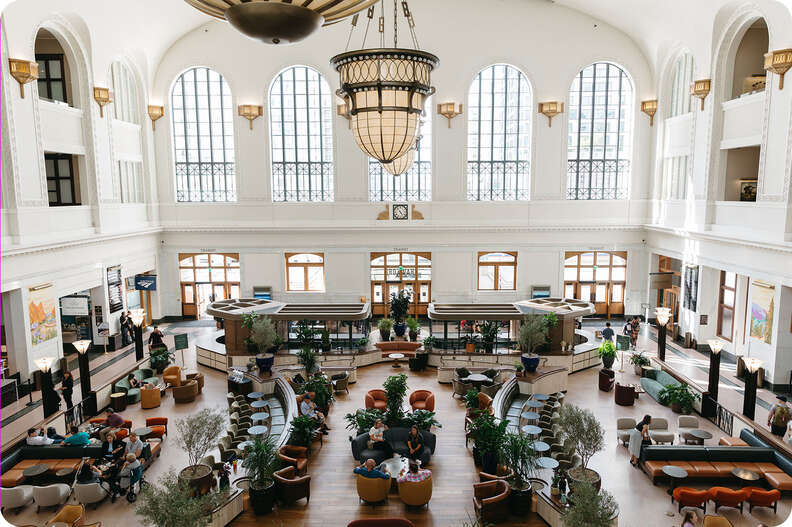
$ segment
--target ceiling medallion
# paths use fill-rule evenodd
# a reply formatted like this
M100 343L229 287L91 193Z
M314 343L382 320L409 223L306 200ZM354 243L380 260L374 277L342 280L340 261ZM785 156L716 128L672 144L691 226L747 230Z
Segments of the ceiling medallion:
M330 63L338 71L340 78L340 88L336 94L345 99L351 118L351 126L356 142L363 152L384 164L388 164L406 155L414 148L418 136L420 120L425 101L436 90L431 85L431 73L440 60L433 54L420 50L414 30L414 22L406 1L401 2L403 12L409 26L415 49L398 48L397 1L394 0L394 44L392 48L385 48L384 0L382 1L379 20L380 48L365 48L365 36L362 50L344 52L332 58ZM374 8L370 7L367 14L369 26L373 17ZM413 163L410 159L404 171ZM353 18L353 32L356 22Z
M292 43L301 41L322 26L330 25L373 5L380 0L315 0L304 2L300 5L293 4L291 0L224 0L220 3L216 0L184 0L189 4L207 15L226 20L239 31L249 37L273 44Z

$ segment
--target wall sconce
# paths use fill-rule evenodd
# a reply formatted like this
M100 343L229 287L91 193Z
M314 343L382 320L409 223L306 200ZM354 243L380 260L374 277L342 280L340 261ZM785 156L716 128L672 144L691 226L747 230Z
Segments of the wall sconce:
M347 120L348 122L348 128L351 129L351 115L348 104L346 102L343 104L337 104L337 115Z
M641 111L646 114L650 116L650 126L653 126L653 119L658 107L658 103L657 98L653 100L647 100L641 102Z
M14 79L20 84L20 95L24 100L24 85L38 78L38 63L34 61L29 61L18 59L9 59L9 72Z
M690 95L694 96L701 99L701 111L703 111L705 107L705 99L709 93L711 88L711 79L703 79L694 81L690 86Z
M79 340L74 342L73 341L73 345L77 350L80 355L82 355L86 353L92 343L91 340Z
M764 65L764 69L773 73L779 75L779 90L783 90L784 80L784 75L792 66L792 49L781 49L772 51L764 55L765 60Z
M451 128L451 119L462 113L463 107L461 102L458 107L458 112L456 109L456 104L453 102L449 102L447 103L439 103L437 106L437 113L447 118L448 120L448 128Z
M549 127L552 127L552 118L559 114L564 113L564 103L556 101L552 101L548 102L540 102L538 106L538 112L548 117L549 121Z
M43 373L47 373L50 369L54 359L53 357L41 357L43 358L34 359L34 362L39 369Z
M708 339L707 342L712 352L717 355L721 352L725 345L725 343L722 339L714 338L712 339Z
M156 106L150 105L146 108L148 109L148 114L152 122L152 130L155 131L155 122L159 119L164 116L164 106Z
M93 95L95 100L100 107L100 118L103 118L103 107L111 102L112 98L109 89L107 88L93 87Z
M251 131L253 128L253 120L259 117L263 114L263 107L255 105L240 105L238 108L238 115L245 118L249 120L249 127Z

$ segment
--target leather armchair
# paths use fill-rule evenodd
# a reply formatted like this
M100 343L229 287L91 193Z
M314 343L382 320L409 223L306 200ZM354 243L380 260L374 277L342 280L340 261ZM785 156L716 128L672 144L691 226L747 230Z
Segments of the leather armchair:
M65 505L58 513L45 524L45 526L50 526L59 522L67 525L70 527L81 526L85 521L85 510L83 505Z
M709 492L705 490L698 490L687 487L678 487L673 490L672 499L678 503L678 511L681 512L682 507L690 507L701 508L706 516L706 505L709 498Z
M502 480L507 480L513 476L514 474L512 469L503 465L498 464L497 467L496 474L491 474L484 472L479 473L480 482L492 481L501 479Z
M161 403L161 391L157 388L142 388L140 394L141 392L141 409L149 409L159 407Z
M615 387L614 400L617 405L626 406L630 406L634 405L635 399L635 389L633 386L623 385L616 382Z
M763 507L772 508L775 514L777 511L777 504L781 497L781 493L778 489L768 490L756 487L746 487L741 490L749 492L747 499L749 506L749 514L754 507Z
M409 403L411 406L413 411L420 409L430 411L434 411L435 405L435 396L430 390L416 390L411 393L409 397Z
M475 510L482 523L496 522L508 519L509 513L509 503L510 487L504 480L494 480L481 483L473 483L474 493L473 501Z
M465 383L457 379L452 379L453 390L452 397L459 395L462 399L469 390L473 389L473 383Z
M375 478L368 478L360 474L356 474L356 481L357 491L360 499L368 503L377 503L386 499L391 486L391 479Z
M308 460L307 448L305 447L290 445L283 445L278 451L278 456L280 460L286 464L294 467L298 476L306 475Z
M615 372L612 370L604 369L604 368L599 371L599 390L607 392L611 391L613 389L615 381Z
M177 387L181 385L181 368L177 365L166 367L163 373L163 381L167 385L169 384L174 387Z
M487 411L491 414L493 413L492 404L493 399L485 393L479 391L478 398L478 411Z
M199 373L195 373L187 374L187 377L186 375L187 380L193 379L197 381L198 385L198 393L202 393L202 390L204 386L204 376L202 373L198 372Z
M193 402L199 393L197 380L187 380L183 385L173 387L172 392L175 403L182 403Z
M387 406L387 399L385 391L380 389L377 389L368 391L365 397L365 407L368 409L373 409L375 408L380 410L385 411Z
M718 508L724 506L739 509L742 514L743 509L743 503L749 496L749 491L744 489L738 490L734 490L723 487L713 487L709 489L709 498L715 503L715 512L717 513Z
M331 380L333 388L334 393L338 393L344 391L348 394L349 392L348 386L349 382L349 373L345 372L341 378Z
M432 494L432 480L431 476L425 480L418 482L414 482L406 481L398 483L398 490L400 499L408 506L421 507L425 505L430 501Z
M282 502L291 503L306 497L306 504L310 499L310 485L311 475L298 476L295 466L288 466L280 470L276 471L273 475L275 482L277 498Z

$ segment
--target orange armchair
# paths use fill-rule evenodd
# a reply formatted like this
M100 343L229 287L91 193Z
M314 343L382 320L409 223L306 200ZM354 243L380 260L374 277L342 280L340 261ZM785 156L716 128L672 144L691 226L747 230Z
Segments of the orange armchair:
M385 391L380 389L377 389L368 391L365 397L365 405L366 409L377 409L385 411L387 406L387 399Z
M122 440L128 437L129 433L129 429L125 428L119 428L115 433L116 439L121 440Z
M681 512L682 507L690 507L701 508L706 516L706 505L709 498L709 492L705 490L697 490L687 487L676 487L673 492L672 499L679 504L678 511Z
M273 473L276 489L277 496L280 501L286 503L292 503L306 497L306 504L310 499L310 475L297 476L295 466L288 466Z
M508 519L509 513L509 503L510 487L504 480L494 480L481 483L474 483L474 494L473 501L475 510L482 523L486 523L502 521Z
M734 490L723 487L713 487L709 489L709 499L713 501L715 505L715 512L717 513L718 508L722 506L730 507L739 509L741 513L743 510L743 502L749 497L749 491L744 489L738 490Z
M479 392L478 397L478 409L481 413L481 411L486 411L491 414L493 413L492 403L493 399L488 395L482 392Z
M286 464L294 467L298 476L306 475L308 460L307 448L305 447L290 445L283 445L278 451L278 456L280 460Z
M411 406L413 411L421 409L421 410L434 411L435 405L435 396L431 391L425 390L416 390L411 393L409 399L409 403Z
M181 368L177 365L166 367L163 373L163 382L167 385L169 384L174 387L177 387L181 385Z
M781 497L781 493L778 489L768 490L756 487L747 487L742 489L743 491L747 491L748 493L747 501L749 502L749 513L752 511L753 507L763 507L772 508L775 513L777 513L777 504Z
M163 436L168 434L167 426L168 424L168 417L154 417L152 418L147 418L145 421L145 427L152 427L152 433L147 437L152 438L162 438Z

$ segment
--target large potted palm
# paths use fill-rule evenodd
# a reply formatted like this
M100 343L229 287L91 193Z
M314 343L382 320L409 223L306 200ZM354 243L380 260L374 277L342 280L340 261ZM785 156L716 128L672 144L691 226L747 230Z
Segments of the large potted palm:
M187 453L189 465L180 472L179 476L183 479L199 494L205 494L211 489L213 482L212 468L199 462L215 446L224 429L226 418L220 409L206 408L176 421L177 437L176 441L179 448Z
M491 353L502 323L498 320L489 320L482 323L479 330L481 335L482 345L486 353Z
M481 414L473 420L470 431L474 442L474 457L480 460L483 472L490 474L496 474L499 457L506 432L509 422L506 420L497 421L491 414Z
M411 300L411 293L406 290L401 290L397 293L392 293L390 297L390 311L391 317L394 321L393 330L397 337L403 337L407 327L405 323L408 313Z
M149 483L141 488L135 512L140 517L142 525L157 527L205 527L212 521L212 511L221 505L226 498L224 493L211 492L207 494L196 496L189 483L178 476L172 469L158 478L157 483Z
M528 436L517 433L507 433L503 439L499 454L500 464L511 469L512 474L508 481L511 488L510 499L510 506L513 514L523 516L531 512L532 500L532 478L535 473L535 467L536 453L533 447L533 442Z
M407 376L403 374L389 376L383 384L383 387L386 394L386 423L390 426L399 426L404 415L403 406L405 397L408 389L407 382Z
M273 475L280 465L275 440L272 436L255 436L252 444L245 449L245 456L242 465L246 470L249 481L249 493L251 504L255 514L260 515L271 512L275 501L275 487Z
M599 489L601 485L601 479L599 473L587 467L590 459L604 448L604 431L602 426L591 411L571 404L566 404L561 407L559 419L560 432L563 439L571 441L574 446L574 450L581 458L581 464L577 467L572 468L567 471L571 486L580 483L587 483Z

